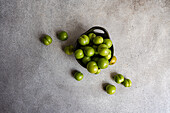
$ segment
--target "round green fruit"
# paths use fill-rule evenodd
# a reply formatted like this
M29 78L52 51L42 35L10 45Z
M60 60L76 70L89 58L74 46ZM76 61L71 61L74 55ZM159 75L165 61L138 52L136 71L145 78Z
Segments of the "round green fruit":
M97 73L98 71L98 67L96 62L94 61L90 61L87 65L87 70L91 73Z
M42 42L46 45L50 45L52 42L52 38L48 35L46 35L42 40Z
M87 35L83 35L79 37L81 38L78 39L79 44L83 46L88 45L90 41L89 37Z
M114 78L115 82L119 84L123 82L124 80L124 76L120 74L118 74L114 76Z
M99 54L98 51L98 46L94 45L92 46L95 52L94 53L95 55Z
M82 60L83 63L86 64L90 61L91 61L91 58L87 56L84 56Z
M97 63L99 68L104 69L108 67L109 63L109 61L105 58L100 58Z
M94 74L99 74L101 71L101 69L98 69L97 73Z
M98 47L98 51L101 56L107 56L109 53L110 52L107 46L108 45L102 44L101 43Z
M92 60L96 62L98 62L99 58L100 57L93 57Z
M111 95L115 93L116 91L116 87L113 85L107 85L106 88L106 92Z
M84 51L85 55L89 57L93 56L95 52L93 48L89 46L88 46L86 47L85 47Z
M103 45L104 44L106 44L109 49L112 45L112 41L109 39L104 39Z
M74 74L74 78L78 81L82 80L84 76L83 75L81 72L77 72Z
M90 40L94 40L92 39L96 37L97 36L93 33L90 33L88 36Z
M76 59L80 59L84 57L84 54L82 49L78 49L75 51L75 55Z
M109 60L110 59L112 55L111 54L111 50L109 48L109 54L106 56L104 57Z
M64 41L68 39L68 35L67 32L63 31L59 32L57 37L58 37L59 40Z
M125 79L123 83L123 84L125 87L129 87L133 84L132 83L130 79Z
M97 45L104 43L103 42L103 38L101 36L97 36L93 38L93 43Z
M64 48L64 52L69 55L72 55L74 52L74 48L71 44L70 46L67 46Z

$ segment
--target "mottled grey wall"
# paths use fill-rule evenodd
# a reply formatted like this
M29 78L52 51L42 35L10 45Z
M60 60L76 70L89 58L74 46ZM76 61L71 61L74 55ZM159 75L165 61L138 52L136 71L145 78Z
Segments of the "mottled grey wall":
M170 113L170 0L0 0L0 113L126 113ZM77 38L84 32L95 25L104 26L108 31L115 46L115 54L118 59L116 65L109 67L96 76L90 73L78 64L73 56L69 56L64 53L62 49L65 45L75 44ZM115 83L111 78L111 74L115 72L120 73L132 80L132 87L126 88L121 85ZM115 85L117 89L115 95L109 95L103 90L102 86L105 82ZM69 39L63 43L56 38L56 31L65 30L69 33ZM43 45L39 40L42 34L47 34L53 37L53 43L48 46ZM75 69L81 71L84 75L84 79L78 83L71 75L71 71Z

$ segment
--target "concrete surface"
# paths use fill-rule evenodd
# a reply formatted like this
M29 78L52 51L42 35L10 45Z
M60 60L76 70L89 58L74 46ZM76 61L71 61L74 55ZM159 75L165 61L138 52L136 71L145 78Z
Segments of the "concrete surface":
M170 0L84 0L0 0L0 87L0 113L170 113L170 26ZM77 63L73 55L69 56L64 53L62 49L65 45L75 44L77 38L84 32L95 25L103 26L108 30L115 47L115 54L118 59L116 65L109 67L96 76L89 73ZM114 82L111 77L115 73L120 73L132 80L132 87L127 88ZM115 85L117 89L115 95L108 95L103 89L104 83L109 83ZM69 33L69 39L63 43L56 38L56 31L65 30ZM39 39L42 34L47 34L53 37L53 42L50 46L46 46L41 43ZM71 75L73 70L80 70L84 75L84 79L78 83Z

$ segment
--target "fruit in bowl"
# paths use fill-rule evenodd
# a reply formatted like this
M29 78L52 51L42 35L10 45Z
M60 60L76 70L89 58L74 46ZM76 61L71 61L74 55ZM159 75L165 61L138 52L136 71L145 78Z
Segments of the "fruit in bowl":
M107 45L104 44L100 44L98 47L98 51L101 56L105 56L109 55L110 50L108 49Z
M116 63L114 62L110 63L110 62L112 59L114 52L113 45L108 33L104 28L100 27L96 26L98 27L93 27L83 34L77 39L77 43L75 49L75 57L79 63L79 64L88 69L87 70L91 73L98 74L101 72L101 69L105 69L111 64ZM95 32L96 29L101 30L105 33L103 33Z
M80 36L80 38L78 40L79 43L84 46L89 44L90 40L88 36L87 35L84 35Z
M98 67L96 62L94 61L90 61L87 65L87 70L91 73L97 73L98 71Z

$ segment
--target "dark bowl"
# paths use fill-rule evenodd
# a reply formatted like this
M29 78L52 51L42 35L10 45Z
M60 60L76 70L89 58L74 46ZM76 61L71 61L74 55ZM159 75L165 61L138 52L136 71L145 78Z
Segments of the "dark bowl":
M97 35L95 36L100 36L104 38L102 39L110 39L109 35L106 29L102 27L96 26L93 27L89 29L89 30L82 34L83 35L87 35L87 37L90 33L94 33ZM114 55L114 48L112 43L112 46L109 48L111 51L112 52L111 57L109 60L109 63ZM81 60L83 59L76 59L80 65L84 67L85 69L86 67L86 66ZM81 49L82 46L79 44L78 40L77 40L75 49L78 50L76 49ZM104 33L94 31L96 30L100 30Z

